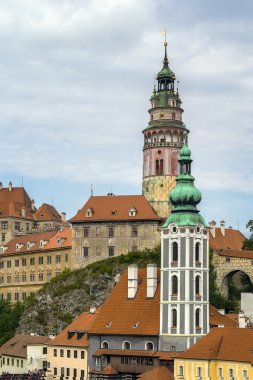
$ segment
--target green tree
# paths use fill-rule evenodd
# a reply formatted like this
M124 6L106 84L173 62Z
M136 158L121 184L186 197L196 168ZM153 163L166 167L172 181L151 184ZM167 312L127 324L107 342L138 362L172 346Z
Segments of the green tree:
M245 250L253 250L253 220L249 220L247 224L246 223L246 228L249 229L250 233L251 233L249 239L246 239L243 243L242 249Z

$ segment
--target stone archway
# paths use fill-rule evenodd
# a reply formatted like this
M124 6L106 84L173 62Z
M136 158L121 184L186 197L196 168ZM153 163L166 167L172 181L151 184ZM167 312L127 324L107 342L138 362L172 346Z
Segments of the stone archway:
M220 289L221 293L228 298L232 299L233 297L236 301L240 300L240 296L241 292L253 292L253 277L250 273L246 273L248 272L240 268L232 269L231 267L231 270L223 275L223 278Z

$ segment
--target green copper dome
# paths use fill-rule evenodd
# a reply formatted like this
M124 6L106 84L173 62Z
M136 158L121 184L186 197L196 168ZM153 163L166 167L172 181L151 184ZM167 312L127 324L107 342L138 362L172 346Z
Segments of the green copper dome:
M174 223L179 226L194 226L200 224L207 226L203 218L199 213L196 207L201 200L201 192L195 187L194 182L194 178L191 174L191 165L192 161L191 156L191 151L187 144L187 136L185 142L180 152L180 156L178 160L180 167L180 173L176 179L176 187L172 190L170 194L169 199L171 203L174 207L171 214L166 221L163 227L167 227L170 223Z
M175 79L176 77L174 72L168 67L163 67L161 71L160 70L158 74L157 75L157 79L165 78L167 77Z

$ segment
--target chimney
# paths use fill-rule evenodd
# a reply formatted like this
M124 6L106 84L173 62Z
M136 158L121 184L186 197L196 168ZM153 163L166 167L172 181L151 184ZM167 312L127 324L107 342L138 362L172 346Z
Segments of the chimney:
M22 207L21 210L21 214L24 219L26 215L26 212L25 207Z
M66 222L66 213L65 212L61 212L61 218L64 223Z
M9 182L9 191L12 191L12 182Z
M209 222L210 231L214 239L215 237L215 229L216 223L214 220Z
M155 294L157 287L157 265L155 264L148 264L147 267L147 298L153 298Z
M225 222L223 219L220 223L220 227L222 235L225 236Z
M245 311L240 310L239 315L239 328L245 328L247 327L246 318L244 312Z
M0 189L2 189L3 185L2 186L2 182L0 182Z
M94 306L90 306L89 314L90 312L90 314L94 314L96 311L96 307Z
M218 313L223 316L225 315L225 309L218 309Z
M35 202L33 198L31 202L31 207L34 212L35 210Z
M132 264L128 266L128 297L129 299L133 299L135 296L137 291L138 285L138 267L136 264Z

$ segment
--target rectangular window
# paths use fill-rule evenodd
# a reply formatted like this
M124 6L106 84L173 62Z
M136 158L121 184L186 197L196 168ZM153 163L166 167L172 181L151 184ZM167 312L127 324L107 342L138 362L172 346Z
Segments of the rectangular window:
M47 354L47 347L43 347L43 353L44 355Z
M83 247L83 257L88 257L89 255L89 247Z
M64 350L62 349L60 349L60 357L64 357Z
M4 233L2 233L1 236L2 242L5 242L6 238L6 234Z
M10 363L10 361L8 357L7 359L7 365L11 364Z
M43 273L40 272L38 276L39 281L43 281Z
M234 375L233 370L233 369L230 368L228 372L229 372L229 377L233 377L233 373Z
M100 366L101 362L100 357L95 357L95 364L96 366Z
M18 230L19 232L20 228L20 222L15 222L15 230Z
M38 264L41 265L43 264L43 257L39 257L38 260Z
M26 292L23 292L22 295L22 300L25 300L26 298Z
M74 358L77 358L78 356L77 350L74 350Z
M77 369L75 367L73 370L73 377L77 377Z
M51 256L47 256L47 264L51 264Z
M81 370L80 375L81 379L83 380L85 375L85 371L83 370Z
M1 224L1 229L4 230L8 229L8 222L6 221L2 221Z
M66 252L65 257L65 263L69 262L68 261L68 254Z
M81 351L81 359L85 359L85 351Z
M69 350L67 350L67 358L70 358L71 356L71 351Z
M89 237L90 230L89 227L85 227L83 230L84 237Z
M7 277L7 282L8 284L11 283L11 276L9 274Z
M26 222L26 231L28 232L30 227L28 222L27 224Z
M100 227L96 227L96 236L100 236L101 228Z
M3 357L3 363L5 366L5 357Z
M22 259L22 266L26 266L26 259Z
M30 258L30 265L35 265L35 258Z
M2 261L0 261L0 269L3 269L4 267L4 262Z
M19 274L15 275L14 280L15 283L19 283L19 275L17 275Z
M48 283L51 279L52 277L52 276L51 272L47 272L46 276L47 280Z
M23 360L21 360L21 368L23 368Z
M19 367L19 359L17 359L17 367Z
M202 368L201 367L197 367L197 375L198 377L202 377Z
M112 227L108 227L108 236L110 237L114 237L115 233L115 228L111 226Z
M65 378L64 377L64 367L61 367L61 377Z
M22 282L26 282L26 274L22 274Z
M223 373L222 368L218 368L218 376L221 377L223 376Z
M11 299L11 293L7 293L7 300L10 301Z
M137 237L138 235L138 226L132 226L132 237Z
M54 357L57 357L57 349L54 349Z
M14 296L15 301L18 301L19 299L19 293L15 293Z
M60 255L56 255L56 263L60 263L61 261L61 256Z
M35 275L34 274L30 274L30 282L34 282L35 280Z
M54 368L54 376L57 376L57 368Z
M11 363L12 366L14 366L14 358L12 358Z
M114 256L115 252L115 247L113 246L109 246L108 249L108 256L110 257Z
M243 379L248 379L248 371L246 370L241 371L243 372Z
M184 370L183 366L179 366L179 376L183 376L184 374Z
M69 377L70 375L70 368L66 368L66 376Z
M19 267L19 260L15 260L15 267Z
M7 268L11 268L11 261L9 259L7 262Z

